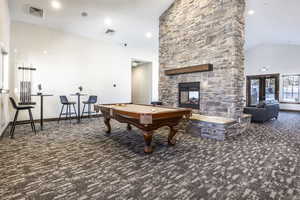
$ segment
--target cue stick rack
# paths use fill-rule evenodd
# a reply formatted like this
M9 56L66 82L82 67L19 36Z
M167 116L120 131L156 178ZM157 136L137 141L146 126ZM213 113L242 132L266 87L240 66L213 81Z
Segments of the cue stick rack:
M4 85L4 72L5 74L4 70L6 58L8 54L8 53L1 45L0 43L0 57L1 55L0 60L0 77L1 75L0 80L0 93L6 93L9 91L5 90Z
M36 103L31 101L32 87L32 74L35 70L36 72L36 68L30 67L19 67L18 70L19 70L20 78L20 100L19 104L22 105L35 105Z

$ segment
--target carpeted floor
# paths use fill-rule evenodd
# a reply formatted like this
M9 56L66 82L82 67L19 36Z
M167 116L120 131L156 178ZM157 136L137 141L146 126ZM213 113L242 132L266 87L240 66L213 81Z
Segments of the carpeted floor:
M231 199L277 199L300 200L300 114L292 113L281 113L279 120L263 124L252 124L250 129L242 136L222 142L193 137L187 134L179 134L176 146L168 147L166 142L168 130L164 128L156 132L153 143L155 150L153 154L147 156L143 152L144 142L139 130L126 131L126 125L112 122L113 132L109 137L103 131L104 127L103 119L86 120L80 125L63 122L59 124L55 122L46 123L46 131L40 132L35 136L30 129L30 125L21 126L16 128L15 140L10 140L6 135L0 142L0 199L128 199L206 199L216 199L220 200Z

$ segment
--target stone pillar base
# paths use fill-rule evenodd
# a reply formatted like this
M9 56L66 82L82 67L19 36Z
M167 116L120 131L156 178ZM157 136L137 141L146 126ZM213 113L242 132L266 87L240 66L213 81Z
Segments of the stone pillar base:
M204 116L199 119L195 118L192 118L190 122L186 128L186 132L196 137L201 137L218 140L219 141L223 141L228 138L233 137L240 135L246 131L248 129L251 122L251 115L243 115L241 119L238 121L232 120L228 120L224 123L220 122L220 118L214 117L207 117L207 121Z

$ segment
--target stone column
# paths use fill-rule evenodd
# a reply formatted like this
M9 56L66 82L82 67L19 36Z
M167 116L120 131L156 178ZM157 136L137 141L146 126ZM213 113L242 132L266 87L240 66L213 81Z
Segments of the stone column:
M245 0L177 0L160 16L160 79L159 90L160 100L166 104L172 106L178 106L178 84L181 82L200 82L200 109L194 111L209 115L214 115L235 118L239 118L242 113L245 100L244 91L245 78L244 77L244 22ZM164 71L168 69L178 68L209 63L214 64L214 70L210 72L177 75L173 76L165 76Z

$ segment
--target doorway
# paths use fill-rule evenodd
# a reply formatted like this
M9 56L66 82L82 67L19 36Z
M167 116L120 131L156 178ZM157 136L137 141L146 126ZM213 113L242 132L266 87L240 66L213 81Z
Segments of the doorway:
M137 104L150 104L152 99L152 62L138 60L136 59L132 59L132 64L131 62L132 70L132 103Z
M247 106L256 106L261 101L266 101L279 100L279 74L272 74L268 75L247 76Z

